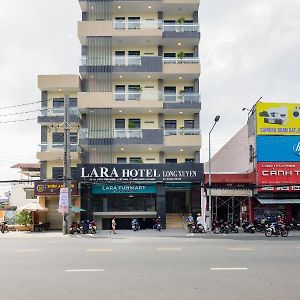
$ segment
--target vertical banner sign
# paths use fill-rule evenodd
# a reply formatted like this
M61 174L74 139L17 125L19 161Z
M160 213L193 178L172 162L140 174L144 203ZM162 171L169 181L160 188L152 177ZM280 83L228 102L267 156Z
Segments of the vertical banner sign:
M68 211L68 205L69 207L68 198L68 188L60 188L59 205L59 212L63 213L67 213Z

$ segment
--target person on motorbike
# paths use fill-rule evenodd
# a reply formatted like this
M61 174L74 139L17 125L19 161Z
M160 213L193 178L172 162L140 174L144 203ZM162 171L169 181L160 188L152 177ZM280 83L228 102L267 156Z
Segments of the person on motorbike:
M196 224L198 228L201 226L204 228L204 232L206 228L205 229L204 221L200 213L197 214Z
M159 224L160 226L160 220L161 222L160 217L159 215L155 220L154 218L154 224L153 229L156 229Z
M284 224L283 218L279 215L278 215L276 224L275 227L277 232L278 230L279 236L282 228L282 227Z

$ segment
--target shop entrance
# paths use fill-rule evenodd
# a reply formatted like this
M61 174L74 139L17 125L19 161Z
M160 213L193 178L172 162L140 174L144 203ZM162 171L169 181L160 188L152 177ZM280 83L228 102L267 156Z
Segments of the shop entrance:
M181 192L175 191L167 191L166 194L166 213L184 213L188 212L189 209L187 204L186 201L186 192L184 191L179 191Z

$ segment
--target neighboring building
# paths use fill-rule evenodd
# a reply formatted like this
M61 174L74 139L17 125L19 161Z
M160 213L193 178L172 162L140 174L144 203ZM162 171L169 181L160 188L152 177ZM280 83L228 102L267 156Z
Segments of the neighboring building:
M203 172L200 163L201 136L200 131L200 111L201 107L199 89L200 64L198 49L200 38L198 16L199 0L123 1L86 1L79 1L82 12L82 20L78 25L78 34L82 47L82 63L79 68L80 76L73 75L39 76L39 87L42 92L44 115L38 118L42 127L41 140L42 149L38 156L41 162L41 178L51 180L62 176L63 116L58 115L62 112L64 95L68 94L72 100L73 118L71 125L71 144L73 173L72 178L76 179L75 170L79 162L80 206L87 211L82 214L82 218L91 217L95 218L100 228L109 228L110 220L115 215L118 219L119 228L129 228L131 217L140 217L145 227L151 227L153 218L160 214L163 225L171 225L177 220L181 220L179 213L195 212L200 210L200 191ZM58 194L39 197L49 209L48 215L52 215L51 223L55 222L55 227L61 226L61 217L55 210L58 204ZM73 200L78 205L79 198L74 195ZM80 176L90 174L93 178Z
M34 181L40 179L40 164L36 163L19 163L11 167L19 170L20 176L20 180L26 180L30 182L19 182L21 183L16 182L11 184L11 188L9 198L9 202L10 206L15 207L20 207L24 205L37 198L34 194Z
M252 221L256 219L268 217L275 217L280 214L284 215L288 222L291 218L300 219L300 122L299 118L300 114L300 104L274 103L267 103L257 102L249 113L247 126L242 128L239 133L230 140L211 160L212 172L212 185L222 184L225 185L229 183L232 172L240 174L240 177L249 175L249 188L252 193L252 197L249 196L248 206L244 209L242 203L239 205L241 214L246 209L247 213L247 218ZM239 180L235 179L231 184L230 190L232 191L230 197L234 194L233 190L239 187ZM224 203L224 199L218 200L217 197L213 197L214 205L218 206ZM223 173L221 183L220 180L220 173ZM254 178L251 174L255 174Z

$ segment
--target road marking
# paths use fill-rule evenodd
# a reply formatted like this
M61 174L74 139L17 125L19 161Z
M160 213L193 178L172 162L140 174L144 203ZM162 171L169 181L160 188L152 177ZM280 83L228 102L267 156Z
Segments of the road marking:
M227 250L232 251L251 251L254 249L247 247L230 247L232 248L227 248Z
M194 236L194 234L192 232L191 234L187 234L187 236Z
M66 272L104 272L104 269L68 269L66 270L64 271Z
M17 249L12 252L19 253L29 253L41 251L38 249Z
M106 248L97 248L99 249L96 248L94 249L86 249L86 252L112 252L112 249Z
M158 251L182 251L182 248L157 248Z
M245 267L241 267L239 268L210 268L211 271L240 271L247 270L249 269Z

